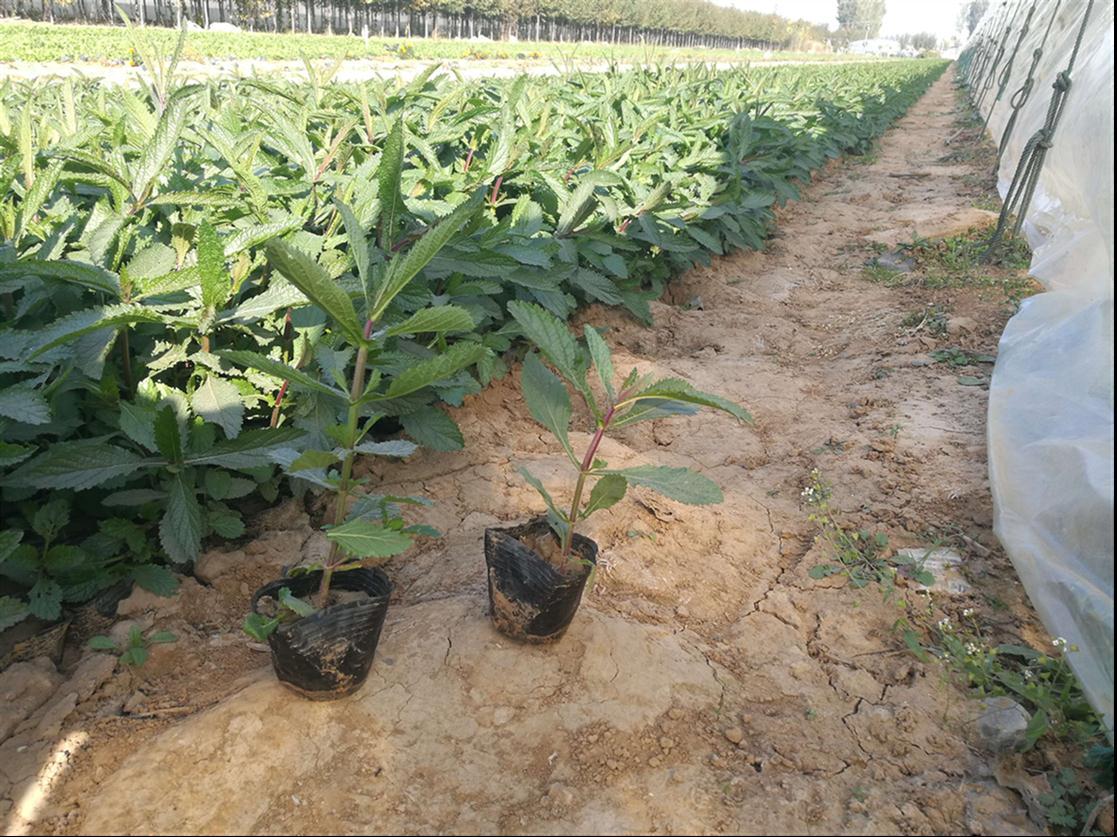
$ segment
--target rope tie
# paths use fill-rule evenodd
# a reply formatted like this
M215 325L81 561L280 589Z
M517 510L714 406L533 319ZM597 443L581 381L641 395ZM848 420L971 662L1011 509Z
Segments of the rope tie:
M1048 151L1053 145L1054 137L1065 108L1066 100L1072 85L1072 74L1095 0L1089 0L1082 19L1074 46L1066 68L1056 76L1052 85L1053 93L1044 124L1028 140L1005 198L996 229L990 238L981 260L988 262L997 248L1002 242L1010 219L1015 215L1011 236L1016 236L1019 232L1037 186L1040 173Z
M1044 54L1044 49L1063 0L1057 0L1040 43L1033 53L1031 63L1026 77L1020 88L1010 98L1011 113L1003 131L994 168L994 175L1000 167L1000 163L1016 124L1021 109L1028 100L1035 85L1035 73Z
M999 42L999 47L991 64L989 70L982 83L980 93L976 105L979 111L986 95L991 88L1002 58L1005 53L1019 7L1015 8Z
M1022 26L1014 48L999 77L997 93L982 125L982 135L986 129L996 107L1001 100L1008 86L1016 57L1030 29L1031 22L1033 18L1038 0L1033 0Z

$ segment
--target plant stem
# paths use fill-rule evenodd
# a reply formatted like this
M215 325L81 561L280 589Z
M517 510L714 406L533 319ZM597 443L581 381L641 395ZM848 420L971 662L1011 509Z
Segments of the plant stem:
M604 437L606 431L615 413L616 407L610 407L604 416L592 439L581 464L569 515L569 520L562 543L561 558L565 559L569 558L573 542L574 527L579 515L581 500L587 478L592 470L597 451Z
M368 354L368 346L362 343L357 352L350 394L346 430L347 452L342 464L342 470L335 503L334 516L334 526L341 525L344 521L347 510L347 502L355 458L360 410L359 399L363 393ZM338 555L339 548L337 542L331 542L330 550L323 569L323 575L317 596L319 608L326 606L334 568L339 564ZM373 324L371 319L366 322L364 333L366 341L371 335Z
M121 343L120 343L122 359L122 370L125 392L130 394L133 389L133 375L130 354L130 345L128 327L124 326L120 331Z

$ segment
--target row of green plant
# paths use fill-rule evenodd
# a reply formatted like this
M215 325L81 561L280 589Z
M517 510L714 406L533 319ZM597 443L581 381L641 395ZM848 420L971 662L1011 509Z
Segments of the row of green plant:
M642 63L648 60L740 62L761 60L766 56L763 49L720 49L646 45L639 43L576 43L526 39L515 43L391 37L369 37L301 33L243 32L239 33L200 31L191 33L184 57L194 61L237 59L300 61L304 58L340 60L365 59L472 60L553 60L565 64L569 59ZM121 26L61 26L44 23L0 22L0 62L42 62L109 61L124 62L134 59L133 40ZM149 28L145 33L150 40L170 50L178 35L173 29ZM817 61L833 60L840 57L837 53L780 52L778 58Z
M944 69L940 61L719 72L697 67L465 84L428 73L412 81L353 85L246 80L175 86L171 62L152 61L142 90L73 82L0 85L0 483L5 531L0 536L0 573L15 585L1 601L3 625L32 614L49 619L123 577L163 593L176 583L164 564L189 565L208 538L238 538L244 531L243 509L275 500L285 474L299 488L362 489L351 467L356 455L407 456L416 446L456 450L463 436L440 404L456 405L506 370L506 354L525 331L514 306L535 305L561 321L585 302L622 306L644 321L669 275L731 248L761 247L776 204L796 196L798 185L831 156L866 148ZM398 510L418 499L364 496L329 533L337 548L363 559L397 554L426 530L406 526Z

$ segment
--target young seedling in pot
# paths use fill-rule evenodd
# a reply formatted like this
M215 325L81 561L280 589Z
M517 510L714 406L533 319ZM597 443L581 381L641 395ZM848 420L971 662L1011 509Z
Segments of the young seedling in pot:
M523 467L518 470L541 495L548 508L547 519L558 542L557 566L564 571L576 571L584 561L574 555L575 530L588 516L613 506L625 496L629 485L645 487L684 504L704 505L723 501L721 489L709 479L686 468L646 465L616 469L596 456L607 433L639 422L695 413L701 407L717 408L743 422L753 422L747 410L724 398L699 391L682 379L640 375L635 368L618 384L611 354L600 334L590 325L584 327L584 345L578 343L561 320L535 304L516 301L507 305L524 335L539 352L530 351L525 358L521 378L522 394L533 417L555 436L569 460L575 477L570 506L561 508L539 480ZM567 385L583 400L594 423L593 435L587 449L579 455L568 438L573 409ZM602 388L596 394L589 380L593 370Z
M320 609L327 606L335 573L377 564L410 548L416 535L438 535L431 527L407 525L400 514L400 504L427 504L423 499L408 497L374 497L360 492L361 481L353 476L357 455L405 457L417 448L408 440L373 441L368 438L385 414L377 406L402 399L469 368L490 352L476 342L460 341L426 359L413 358L401 369L399 353L391 354L388 344L395 339L420 334L437 336L472 331L474 324L468 312L454 305L428 306L400 319L389 306L432 258L472 219L481 202L478 194L428 230L407 250L382 263L371 262L369 243L358 220L345 204L336 202L363 291L363 305L355 305L347 292L312 258L280 240L272 240L265 249L271 265L328 316L334 346L322 348L321 378L275 359L247 351L225 351L218 354L232 363L265 372L337 407L338 423L325 428L325 436L335 445L327 449L281 451L274 457L287 473L334 492L332 523L324 528L331 547L323 564L307 568L323 572L313 603ZM278 622L252 615L246 629L255 636L274 631ZM386 377L385 358L391 356L393 377Z

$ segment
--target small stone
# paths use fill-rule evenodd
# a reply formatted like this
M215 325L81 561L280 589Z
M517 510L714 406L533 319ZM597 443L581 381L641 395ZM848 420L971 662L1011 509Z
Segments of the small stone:
M621 766L620 762L614 759L607 759L606 765L610 770L615 771L619 770Z
M142 691L138 690L130 696L124 704L122 711L126 714L133 714L141 710L146 703L147 697Z
M14 663L0 674L0 741L5 740L20 723L49 699L62 678L56 671L54 664L47 657L40 657L31 661Z
M926 357L918 357L910 360L910 366L915 367L928 367L932 365L934 361Z
M248 642L247 645L248 648L253 651L266 653L270 651L269 646L263 643L253 642Z
M738 745L744 740L744 732L740 727L734 726L724 730L724 737L733 744Z
M36 728L34 736L37 740L53 739L59 735L63 724L76 707L78 700L78 694L71 692L55 700L48 706L42 715Z
M679 720L683 718L685 713L677 707L672 707L668 712L668 716L673 720Z
M681 605L675 608L675 613L678 618L682 619L686 619L690 617L689 610L684 606Z
M1014 751L1020 749L1026 742L1026 734L1031 718L1030 713L1021 705L1007 696L999 696L981 700L982 711L977 720L977 729L982 743L986 748L995 753Z
M243 566L246 560L245 551L239 550L227 552L220 550L210 550L200 556L195 563L194 576L203 582L211 585L220 577L230 572L238 566Z
M515 713L513 709L509 707L498 707L494 712L493 719L495 726L503 726L513 719Z
M77 694L79 702L86 700L94 694L112 675L116 668L117 658L113 655L101 653L87 655L79 664L65 685L60 691L64 693L73 692Z
M575 799L574 793L567 787L560 783L554 783L547 789L547 797L554 803L558 805L567 806L571 805Z
M593 744L599 740L599 736L596 734L589 734L586 739L588 743Z
M665 751L668 751L675 747L676 742L671 738L666 736L662 736L659 740L659 747Z
M740 718L741 722L746 726L748 726L752 724L754 720L753 716L749 713L741 713Z
M653 768L658 767L662 764L662 759L657 756L652 756L648 761L648 765Z

